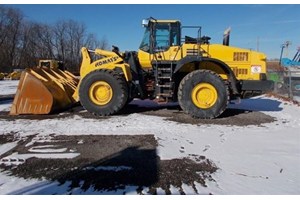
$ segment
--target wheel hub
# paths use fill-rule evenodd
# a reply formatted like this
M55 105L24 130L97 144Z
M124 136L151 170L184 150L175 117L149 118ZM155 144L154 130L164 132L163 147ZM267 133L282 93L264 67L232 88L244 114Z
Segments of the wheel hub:
M216 90L214 86L208 83L199 83L201 84L197 84L193 89L191 95L192 101L196 107L203 109L207 109L212 107L216 102L218 98L218 95Z
M103 81L98 81L94 83L93 83L90 88L89 91L89 96L92 102L98 105L104 105L108 104L111 100L113 96L113 91L111 87L107 82Z

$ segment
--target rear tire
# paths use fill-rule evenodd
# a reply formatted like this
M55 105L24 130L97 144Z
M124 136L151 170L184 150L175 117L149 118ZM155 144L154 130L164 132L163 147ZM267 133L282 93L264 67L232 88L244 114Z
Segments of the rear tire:
M180 83L178 91L178 100L180 105L184 112L190 115L195 118L208 119L215 118L222 114L226 108L228 104L229 100L229 93L228 88L222 78L217 74L209 70L197 70L190 73L183 78Z
M109 70L105 70L101 69L102 70L96 70L90 73L84 77L80 84L79 92L79 96L81 104L86 110L96 115L103 116L111 115L116 113L123 108L128 98L128 89L126 81L122 76L113 71Z

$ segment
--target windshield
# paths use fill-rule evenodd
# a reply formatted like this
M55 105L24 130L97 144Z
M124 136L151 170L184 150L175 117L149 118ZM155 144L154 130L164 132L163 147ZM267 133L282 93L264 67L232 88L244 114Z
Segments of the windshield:
M149 28L146 28L143 39L139 48L140 49L143 51L148 52L149 52L150 48L150 32Z

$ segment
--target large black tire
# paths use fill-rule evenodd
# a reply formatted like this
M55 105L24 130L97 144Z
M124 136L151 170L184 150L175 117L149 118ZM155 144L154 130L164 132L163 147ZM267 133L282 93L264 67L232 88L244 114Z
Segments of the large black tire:
M195 118L208 119L215 118L222 114L226 108L228 104L229 100L229 93L228 88L222 78L217 74L209 70L197 70L188 74L181 80L178 91L178 100L180 105L184 112L190 115ZM209 101L209 104L205 103ZM205 96L202 95L205 94Z
M100 70L96 70L90 73L83 78L80 85L79 92L79 96L81 104L86 110L96 115L100 116L104 116L111 115L116 113L123 108L128 98L128 89L126 81L122 76L113 71L109 70L102 69ZM98 89L93 89L96 83L105 83L109 89L110 92L107 93L109 97L105 97L107 102L97 102L97 97L93 97L93 91ZM99 86L102 87L104 86Z

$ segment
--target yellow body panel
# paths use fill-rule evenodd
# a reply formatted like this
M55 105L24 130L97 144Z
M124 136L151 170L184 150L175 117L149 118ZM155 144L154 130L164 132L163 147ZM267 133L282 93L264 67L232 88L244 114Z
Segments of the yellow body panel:
M258 52L240 48L215 44L211 44L213 45L204 45L200 46L207 52L208 52L208 56L212 58L218 59L224 62L232 69L235 74L237 79L240 80L260 80L260 73L266 73L266 58L265 54ZM250 68L254 66L260 66L260 70L256 72Z
M159 52L155 54L150 54L141 50L138 51L138 55L139 61L143 69L152 69L151 61L154 60L159 60L157 61L164 60L169 60L174 61L179 60L182 58L181 53L181 48L177 46L173 46L168 49L168 50L163 52Z
M101 59L97 59L96 61L92 61L92 60L89 53L87 48L83 47L81 51L82 53L83 58L80 70L80 74L81 78L85 77L86 75L92 71L100 69L107 69L112 70L116 68L121 68L124 74L126 80L129 81L132 79L130 71L130 66L127 64L122 62L124 60L115 53L111 51L109 51L98 49L95 50L95 54L99 55L104 57Z
M151 60L162 60L177 61L187 56L201 52L202 56L217 59L227 64L232 70L236 76L237 80L260 80L260 73L266 73L266 58L265 54L258 52L240 48L230 46L226 46L217 44L206 45L190 44L184 44L181 46L172 46L167 50L163 52L159 52L155 54L150 54L139 49L138 55L141 66L145 69L151 68ZM215 64L207 62L200 62L199 66L195 68L194 64L186 64L181 70L186 72L190 72L199 68L204 69L208 69L217 72L223 79L227 79L227 76L222 69Z
M139 62L143 69L152 69L151 60L152 60L150 56L152 55L148 53L141 50L138 51L138 56Z

